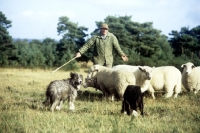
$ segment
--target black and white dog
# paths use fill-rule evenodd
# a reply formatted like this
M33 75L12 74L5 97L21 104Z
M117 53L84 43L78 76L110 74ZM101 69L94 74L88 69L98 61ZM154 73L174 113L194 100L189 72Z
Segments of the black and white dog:
M128 115L132 115L133 114L134 116L138 116L137 110L138 106L140 110L142 116L144 116L144 111L143 113L144 106L143 99L143 95L141 91L141 87L139 86L132 85L128 85L125 91L123 98L124 98L122 102L122 108L121 113L125 113L125 111Z
M70 110L74 110L75 108L74 103L77 96L77 92L81 87L83 80L83 76L80 74L75 73L71 72L70 74L70 78L61 80L56 80L51 82L48 86L46 92L46 101L43 102L43 105L47 106L51 105L50 110L53 112L56 107L56 110L60 110L62 105L64 101L68 99L69 104L69 108Z

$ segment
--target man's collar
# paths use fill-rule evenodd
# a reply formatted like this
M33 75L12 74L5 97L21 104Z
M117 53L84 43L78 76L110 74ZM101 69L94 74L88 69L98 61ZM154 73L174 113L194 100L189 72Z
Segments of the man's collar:
M108 31L107 34L104 36L110 36L110 33ZM99 36L102 37L103 36L100 32Z

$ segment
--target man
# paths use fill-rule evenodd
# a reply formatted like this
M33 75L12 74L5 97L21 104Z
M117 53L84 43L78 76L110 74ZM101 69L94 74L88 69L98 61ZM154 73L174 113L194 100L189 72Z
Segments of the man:
M109 29L107 23L106 25L105 23L101 25L100 30L100 34L96 36L94 36L85 43L79 50L80 51L76 53L76 58L81 57L81 53L82 54L86 51L92 46L94 45L94 47L93 60L92 60L95 65L97 64L106 66L111 68L113 63L113 48L117 51L120 56L122 57L123 61L128 61L128 59L126 55L123 52L120 47L117 39L112 33L108 32Z

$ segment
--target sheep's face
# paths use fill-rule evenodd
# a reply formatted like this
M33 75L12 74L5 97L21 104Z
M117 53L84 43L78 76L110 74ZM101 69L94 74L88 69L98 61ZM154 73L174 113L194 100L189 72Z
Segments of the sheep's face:
M93 78L85 78L85 83L83 85L84 88L91 87L95 87L96 80Z
M195 68L194 64L190 62L189 62L185 64L181 64L183 65L181 66L183 69L183 73L187 74L188 75L192 73L193 68Z
M92 78L97 74L99 70L98 65L93 65L95 66L91 66L88 73L87 77L88 79Z
M145 79L150 80L151 80L152 76L153 70L155 67L143 66L142 68L140 65L139 70L143 71L142 72L142 74Z

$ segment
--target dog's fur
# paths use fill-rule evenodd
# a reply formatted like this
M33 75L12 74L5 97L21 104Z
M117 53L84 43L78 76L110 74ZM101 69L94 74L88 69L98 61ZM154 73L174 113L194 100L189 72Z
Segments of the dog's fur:
M141 87L139 86L132 85L128 85L125 91L124 96L124 100L122 102L122 108L121 113L125 113L125 111L128 115L132 115L133 114L134 116L138 116L137 109L139 107L142 117L144 115L143 110L144 106L143 101L143 95L141 91Z
M70 74L70 78L61 80L56 80L51 82L48 86L46 92L46 101L43 102L43 105L47 106L51 105L50 110L53 112L55 108L58 110L60 110L63 103L67 98L69 103L69 108L70 110L74 110L75 108L74 103L77 96L77 92L80 88L82 84L83 80L83 76L80 74L75 73L71 72Z

